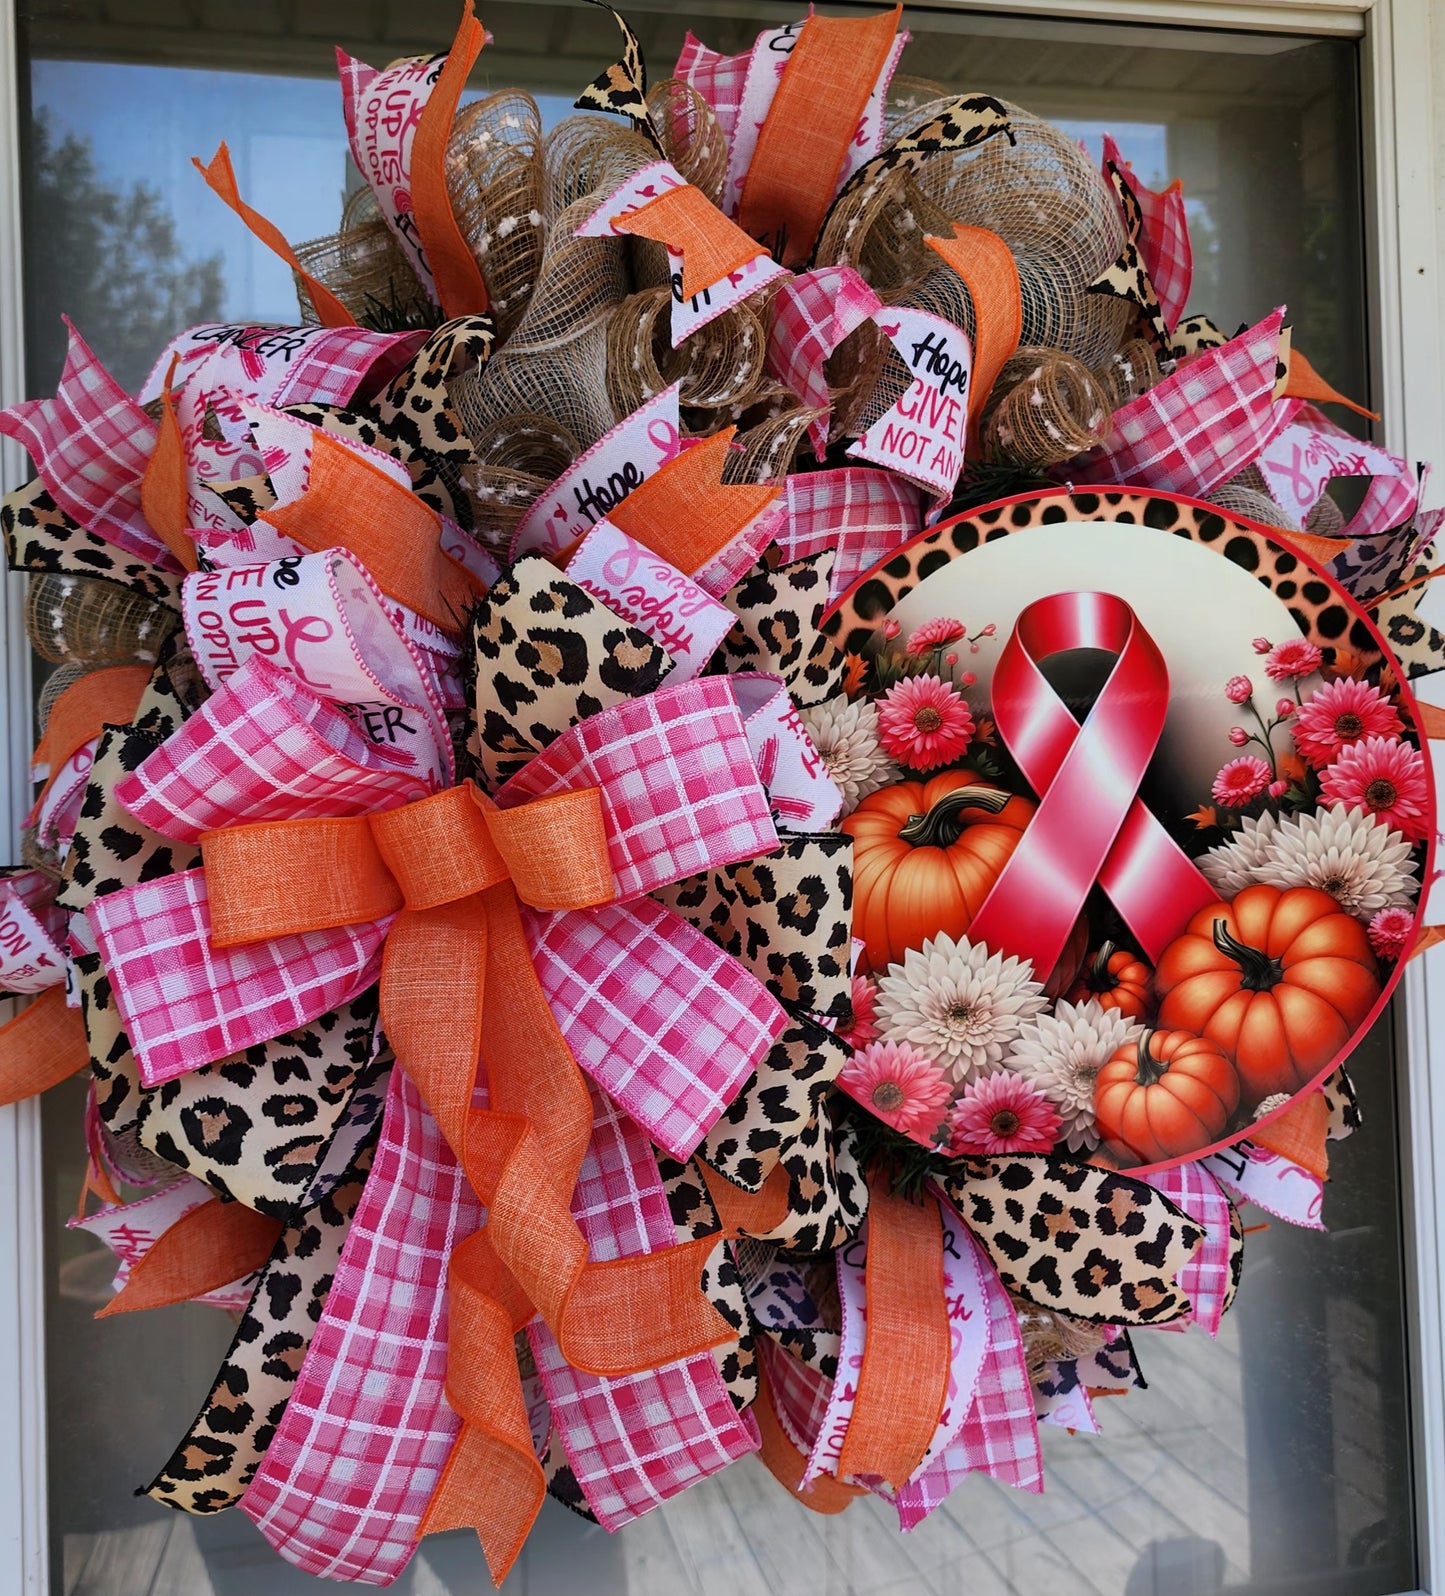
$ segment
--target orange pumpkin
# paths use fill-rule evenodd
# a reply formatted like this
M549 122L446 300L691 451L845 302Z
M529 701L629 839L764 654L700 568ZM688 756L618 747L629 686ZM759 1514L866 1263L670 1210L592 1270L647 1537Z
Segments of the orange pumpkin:
M1155 973L1160 1026L1190 1030L1217 1042L1237 1066L1247 1107L1279 1092L1294 1093L1326 1068L1349 1043L1380 995L1381 983L1364 928L1327 894L1308 887L1282 889L1261 883L1242 890L1230 905L1220 902L1196 912L1185 932L1163 951Z
M1183 1030L1149 1031L1117 1050L1099 1072L1095 1084L1095 1124L1107 1147L1123 1162L1145 1164L1185 1156L1205 1148L1222 1136L1239 1103L1240 1083L1236 1070L1217 1043Z
M1067 994L1067 1001L1076 1005L1093 998L1106 1010L1116 1010L1130 1019L1142 1019L1148 1010L1151 967L1137 955L1115 947L1113 942L1105 942L1091 957L1087 968Z
M903 959L904 952L941 933L956 938L964 936L1035 811L1032 801L1012 796L968 770L941 773L926 782L901 782L866 796L842 823L842 830L853 838L854 934L865 941L867 962L875 972Z

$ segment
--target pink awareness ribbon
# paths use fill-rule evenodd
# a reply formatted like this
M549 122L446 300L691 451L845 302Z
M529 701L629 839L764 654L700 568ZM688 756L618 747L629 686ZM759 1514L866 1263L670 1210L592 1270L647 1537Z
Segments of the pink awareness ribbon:
M1039 807L969 928L969 940L1030 959L1041 977L1054 969L1095 880L1102 885L1152 961L1198 910L1217 901L1217 894L1137 794L1164 727L1169 697L1168 671L1159 648L1126 601L1107 593L1065 592L1043 597L1023 609L1001 654L992 685L992 705L999 734L1040 799ZM1041 662L1057 652L1083 647L1116 654L1115 666L1081 726L1041 670Z

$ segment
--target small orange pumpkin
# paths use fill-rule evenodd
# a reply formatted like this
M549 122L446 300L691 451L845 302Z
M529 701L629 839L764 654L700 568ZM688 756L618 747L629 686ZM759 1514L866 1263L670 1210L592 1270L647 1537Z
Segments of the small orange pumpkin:
M1104 1143L1123 1162L1148 1164L1189 1155L1220 1139L1239 1104L1240 1082L1236 1071L1219 1044L1183 1030L1152 1030L1117 1050L1099 1072L1095 1084L1095 1122Z
M1129 1019L1143 1019L1149 1007L1149 984L1153 973L1151 967L1138 955L1116 947L1113 942L1106 941L1090 958L1087 968L1067 994L1067 1001L1076 1005L1093 998L1106 1010L1116 1010Z
M1273 1093L1295 1093L1326 1068L1349 1043L1381 994L1378 970L1364 928L1328 894L1306 887L1285 889L1258 883L1242 890L1230 904L1216 903L1197 912L1184 933L1162 953L1155 974L1160 1026L1190 1030L1219 1044L1237 1067L1246 1106L1252 1107Z
M853 838L854 933L865 942L868 966L877 973L939 933L962 938L997 879L1034 812L1034 803L986 782L969 770L958 770L936 776L924 783L907 781L884 788L864 798L840 827Z

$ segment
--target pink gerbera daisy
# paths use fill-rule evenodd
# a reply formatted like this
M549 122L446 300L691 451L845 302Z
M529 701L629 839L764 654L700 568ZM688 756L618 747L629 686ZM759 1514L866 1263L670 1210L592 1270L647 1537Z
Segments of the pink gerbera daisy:
M1429 790L1423 753L1411 745L1376 735L1348 744L1320 776L1323 801L1361 807L1412 841L1419 841L1429 833Z
M1321 651L1316 645L1298 637L1273 647L1267 657L1265 664L1266 674L1275 681L1285 681L1309 675L1320 669L1324 658Z
M925 674L899 680L879 702L877 732L887 752L900 763L921 773L952 762L968 748L976 727L966 702L953 686L933 675Z
M1317 769L1334 761L1345 747L1369 736L1397 740L1404 728L1394 706L1377 688L1353 678L1342 678L1319 688L1304 701L1294 718L1292 732L1298 753Z
M875 1041L879 1033L877 1021L877 989L867 976L854 975L851 985L851 1023L839 1033L854 1049L860 1049Z
M1053 1106L1022 1076L1004 1069L972 1080L950 1115L950 1153L955 1156L974 1154L996 1156L1005 1154L1049 1151L1056 1143L1061 1121Z
M1272 772L1266 761L1254 756L1246 756L1227 762L1217 773L1212 786L1212 795L1217 802L1229 808L1243 807L1267 788L1272 778Z
M1415 914L1404 907L1388 907L1375 914L1368 924L1367 933L1372 949L1382 959L1398 960L1412 940L1415 926Z
M942 1070L912 1044L905 1042L877 1041L854 1053L837 1078L837 1084L884 1123L926 1145L932 1145L945 1118L953 1088Z
M909 655L920 656L960 640L966 636L966 628L962 622L954 618L940 617L924 623L914 630L907 642L906 651Z

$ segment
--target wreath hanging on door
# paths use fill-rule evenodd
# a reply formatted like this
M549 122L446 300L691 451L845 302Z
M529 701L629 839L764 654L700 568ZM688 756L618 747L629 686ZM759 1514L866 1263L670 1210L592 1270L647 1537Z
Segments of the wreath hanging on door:
M635 36L577 105L551 132L519 91L457 106L484 36L469 7L449 53L376 69L339 55L356 190L337 235L293 250L241 197L224 146L202 176L296 272L300 326L202 325L179 334L133 399L74 331L58 393L0 417L39 470L0 510L36 650L50 663L23 863L4 874L0 987L36 999L3 1029L3 1095L13 1101L86 1069L89 1176L76 1221L120 1256L112 1313L195 1299L234 1311L237 1335L206 1399L147 1493L195 1514L240 1505L284 1558L321 1576L388 1584L426 1532L472 1525L500 1582L549 1492L610 1531L753 1451L804 1505L829 1514L874 1491L912 1528L971 1471L1041 1490L1038 1422L1096 1429L1090 1398L1139 1385L1141 1331L1192 1322L1214 1335L1240 1278L1240 1200L1318 1228L1329 1146L1358 1122L1345 1062L1419 948L1436 825L1427 744L1441 717L1410 685L1445 665L1445 640L1421 612L1439 524L1407 463L1345 432L1321 407L1349 406L1291 346L1283 309L1230 336L1187 310L1192 260L1181 191L1150 192L1106 140L1101 172L1059 131L1012 104L899 77L899 15L806 19L725 58L689 36L672 78L649 89ZM1369 480L1348 520L1328 490L1346 475Z

